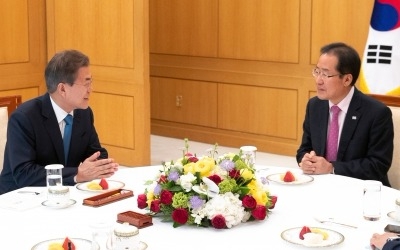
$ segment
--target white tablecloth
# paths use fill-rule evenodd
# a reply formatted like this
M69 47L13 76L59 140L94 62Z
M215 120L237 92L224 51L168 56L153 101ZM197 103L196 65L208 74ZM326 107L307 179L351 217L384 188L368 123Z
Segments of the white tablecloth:
M399 225L400 223L388 217L387 214L395 209L395 199L400 197L399 190L384 187L382 194L382 215L380 221L365 221L362 216L362 180L336 175L317 175L311 183L299 185L284 185L270 182L270 192L278 196L278 202L266 220L243 223L231 229L221 230L188 226L173 228L171 223L164 223L157 218L153 218L153 225L139 230L139 234L142 241L148 244L148 249L202 249L216 249L222 247L232 250L239 249L293 249L306 248L287 242L281 238L282 231L289 228L306 226L326 228L334 230L344 235L345 239L342 243L328 249L369 249L369 239L373 232L383 232L383 228L389 223ZM71 187L71 198L77 201L76 205L63 209L53 209L40 205L46 198L43 187L29 187L14 191L0 196L0 226L1 244L19 250L30 249L38 242L54 238L73 237L91 239L91 230L89 226L92 222L99 221L111 222L115 227L118 213L130 210L143 213L146 212L137 208L136 196L144 192L144 181L154 177L160 167L155 165L150 167L122 168L110 179L118 180L125 183L125 189L134 190L134 197L123 200L100 207L95 208L82 205L83 199L98 194L81 190ZM313 218L318 215L326 215L342 221L358 225L357 229L331 224L321 224ZM283 172L287 169L270 167L268 171L263 171L264 176L275 172ZM39 195L17 193L22 190L30 190L43 192ZM18 203L11 206L11 202Z

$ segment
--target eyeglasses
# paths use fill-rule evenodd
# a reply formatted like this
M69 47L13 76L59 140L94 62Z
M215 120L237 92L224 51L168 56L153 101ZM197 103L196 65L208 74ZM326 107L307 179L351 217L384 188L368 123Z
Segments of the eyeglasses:
M78 85L83 86L87 88L90 88L92 86L93 78L87 78L86 81L86 83L82 84L78 83L74 83L74 85Z
M323 79L325 80L332 77L337 76L343 75L339 73L339 74L328 75L328 74L324 72L317 68L314 68L312 71L312 73L313 77L317 78L319 76Z

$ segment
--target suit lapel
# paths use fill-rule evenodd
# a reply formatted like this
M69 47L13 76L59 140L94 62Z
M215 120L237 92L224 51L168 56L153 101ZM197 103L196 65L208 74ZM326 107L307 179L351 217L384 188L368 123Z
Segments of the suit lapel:
M43 99L42 112L43 119L43 123L45 127L55 149L60 162L65 162L64 157L63 142L61 134L55 113L52 107L49 94L46 94Z
M319 139L319 144L321 155L324 156L325 154L326 149L327 131L329 119L329 102L324 100L322 105L318 105L318 111L317 109L318 114L317 118L321 118L320 119L319 123L318 121L319 127L318 131L320 140Z
M338 151L337 159L338 161L342 160L343 156L344 156L344 152L346 152L350 141L357 127L359 121L361 117L362 113L360 112L361 104L360 94L357 89L355 89L353 97L350 103L349 108L344 121L343 128L341 133Z

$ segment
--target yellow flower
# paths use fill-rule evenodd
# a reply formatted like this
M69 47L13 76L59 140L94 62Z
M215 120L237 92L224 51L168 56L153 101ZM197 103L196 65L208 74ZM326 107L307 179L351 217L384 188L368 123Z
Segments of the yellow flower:
M247 169L243 169L242 171L241 169L241 176L246 180L248 180L254 178L254 174L251 170Z
M260 183L255 180L252 180L247 186L250 190L249 192L256 201L258 205L264 205L268 202L268 198L267 194L263 189L263 188L260 184Z
M183 170L184 168L184 173L186 174L190 173L195 174L195 163L193 162L191 162L189 163L185 165L184 164Z
M207 157L202 159L201 159L198 161L196 163L194 168L195 172L199 172L201 177L205 177L209 176L212 171L214 170L215 166L215 162L213 158Z
M147 192L146 196L147 198L147 203L150 208L151 203L154 199L154 194L151 190L151 192Z

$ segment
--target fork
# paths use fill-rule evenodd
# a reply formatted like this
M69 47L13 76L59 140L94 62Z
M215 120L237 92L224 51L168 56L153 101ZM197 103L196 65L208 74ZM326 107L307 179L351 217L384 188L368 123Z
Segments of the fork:
M352 225L340 222L334 221L334 218L330 218L324 219L314 217L315 220L321 223L331 223L340 225L349 227L354 228L355 228L356 230L357 226Z
M31 191L27 191L21 190L22 191L18 191L17 193L32 194L36 195L40 195L40 192Z

